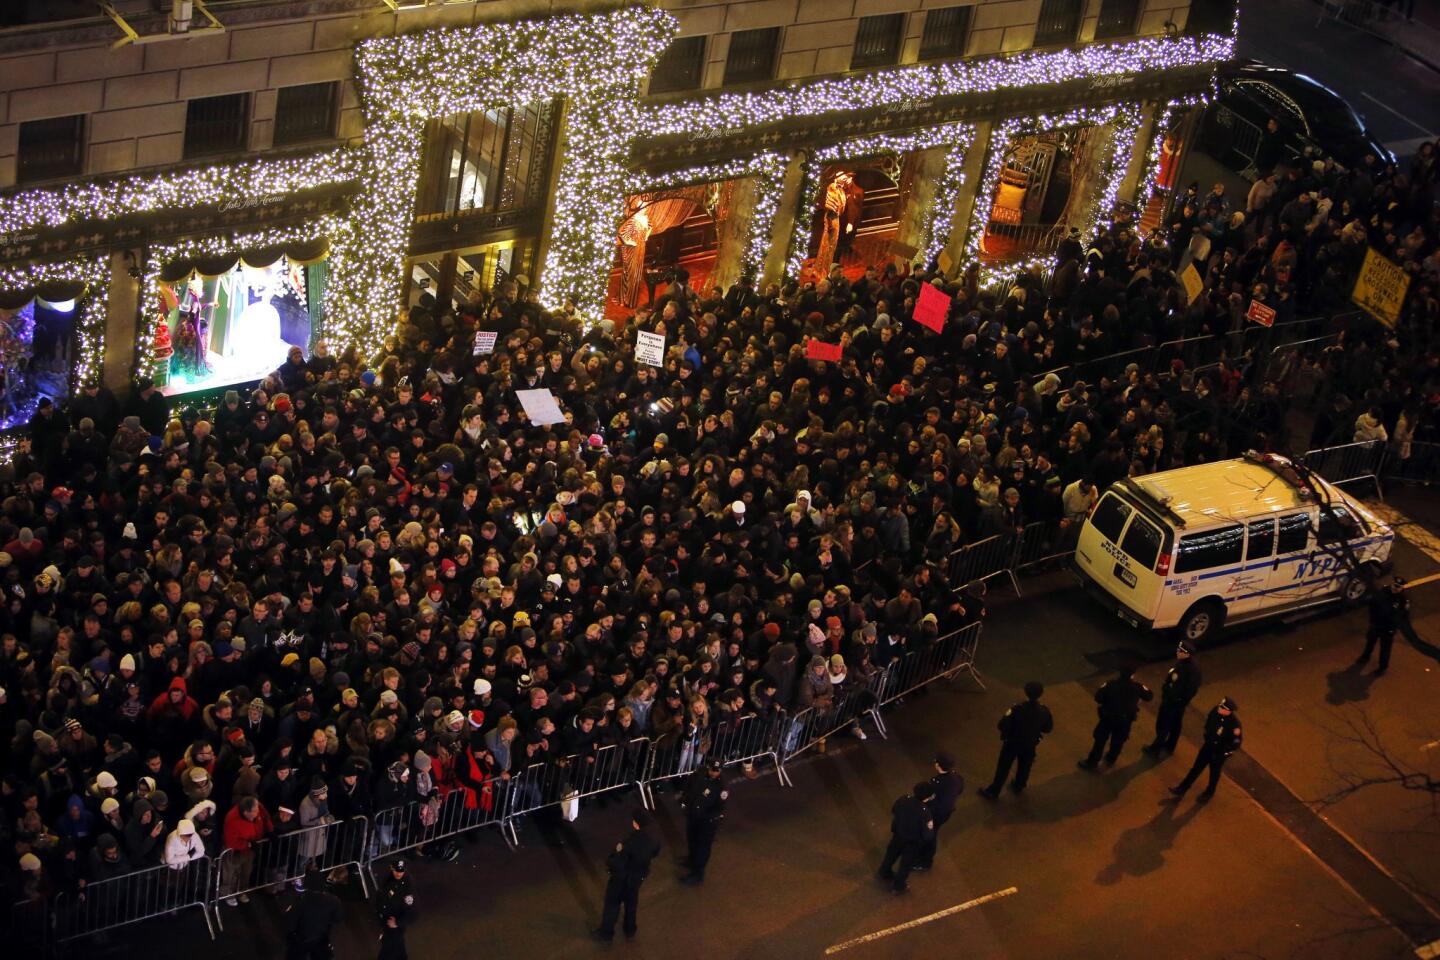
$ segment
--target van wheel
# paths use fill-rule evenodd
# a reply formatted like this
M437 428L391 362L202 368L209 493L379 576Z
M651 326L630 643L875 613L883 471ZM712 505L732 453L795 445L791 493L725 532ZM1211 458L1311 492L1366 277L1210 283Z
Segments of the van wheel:
M1178 629L1182 637L1194 644L1199 645L1218 634L1222 628L1225 616L1225 607L1215 600L1206 600L1195 604L1186 612L1178 625Z
M1344 605L1353 607L1363 603L1368 597L1378 580L1382 572L1378 564L1370 561L1361 565L1359 569L1348 576L1344 582L1341 591L1341 598Z

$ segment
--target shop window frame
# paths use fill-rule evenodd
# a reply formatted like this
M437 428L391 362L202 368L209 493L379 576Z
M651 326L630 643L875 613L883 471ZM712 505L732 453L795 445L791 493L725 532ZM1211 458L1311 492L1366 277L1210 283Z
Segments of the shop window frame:
M665 94L697 90L702 86L705 69L705 58L708 47L708 37L704 35L675 37L662 53L651 71L648 84L647 93L652 95Z
M858 21L850 66L852 70L876 68L896 65L899 61L904 39L905 13L890 13L863 17Z
M16 164L16 183L23 184L80 175L84 172L87 125L85 113L27 121L19 123ZM47 153L51 156L35 156Z
M317 83L301 84L279 88L277 95L272 144L276 146L287 146L334 139L338 117L339 91L339 81L325 81ZM313 92L318 93L323 87L325 103L323 109L316 104L291 104L287 110L286 97L297 98ZM298 122L287 125L286 117L290 115L308 115L312 117L321 117L323 112L323 121L313 121L307 126Z
M963 58L968 48L976 8L973 4L933 9L926 11L919 52L919 60L926 61ZM946 19L954 19L952 23L946 23Z
M248 148L248 137L251 113L251 94L247 92L192 99L187 102L183 154L185 159L212 157L225 154L245 152ZM212 108L218 113L229 112L229 116L207 118L196 115Z
M1032 46L1038 48L1071 45L1077 42L1085 6L1084 0L1043 0L1040 12L1036 22L1036 31Z
M1095 41L1119 39L1134 36L1136 33L1142 7L1141 0L1101 0L1094 36Z
M732 32L730 38L723 81L726 85L765 82L774 79L783 37L783 29L777 26Z

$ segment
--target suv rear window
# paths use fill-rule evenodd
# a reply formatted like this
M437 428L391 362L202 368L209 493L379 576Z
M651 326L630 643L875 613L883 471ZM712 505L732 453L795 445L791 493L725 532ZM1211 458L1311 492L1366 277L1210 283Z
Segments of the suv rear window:
M1136 516L1131 523L1120 546L1122 551L1144 568L1153 570L1162 544L1162 534L1155 526L1141 516Z
M1107 494L1099 503L1092 514L1090 522L1094 528L1112 542L1118 543L1122 529L1133 511L1121 498L1113 494Z
M1175 573L1185 573L1240 563L1244 544L1244 526L1238 524L1186 536L1180 540L1175 568Z

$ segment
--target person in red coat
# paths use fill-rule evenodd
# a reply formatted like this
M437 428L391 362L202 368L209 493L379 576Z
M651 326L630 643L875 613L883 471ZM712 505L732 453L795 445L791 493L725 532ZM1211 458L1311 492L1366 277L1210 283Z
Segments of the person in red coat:
M234 906L241 902L248 902L248 896L242 891L250 879L255 855L253 846L274 831L274 825L270 815L264 806L256 797L248 796L239 799L225 816L223 827L223 843L225 850L222 861L222 873L220 883L220 896L224 897L227 905Z

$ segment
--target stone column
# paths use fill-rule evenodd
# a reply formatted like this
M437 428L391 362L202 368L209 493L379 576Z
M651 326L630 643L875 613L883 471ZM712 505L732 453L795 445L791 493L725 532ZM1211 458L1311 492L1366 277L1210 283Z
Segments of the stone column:
M1147 101L1142 108L1141 119L1125 173L1117 193L1117 200L1130 203L1137 202L1137 195L1145 166L1147 153L1154 139L1160 116L1160 104L1155 101ZM1138 198L1142 205L1147 198Z
M957 276L962 272L961 255L964 250L980 186L986 167L986 162L991 145L993 121L976 122L972 144L963 165L964 181L957 195L951 223L950 237L943 251L949 258L951 265L948 275ZM1003 149L1005 144L996 144L995 149Z
M141 336L149 336L152 332L147 325L139 324L139 306L140 280L130 277L129 272L131 265L139 266L140 261L127 259L128 250L112 252L104 353L101 377L101 382L119 397L127 394L137 372L135 368L138 341Z
M905 208L899 212L895 243L917 248L916 258L923 257L927 226L932 218L945 212L933 210L938 183L943 174L949 147L934 147L919 152Z
M758 186L754 177L745 177L738 180L731 196L731 206L727 220L722 229L717 229L717 240L716 263L708 285L717 286L725 290L739 278L742 260L749 245Z
M799 205L804 202L809 202L809 198L801 196L805 152L799 151L792 154L785 170L781 194L776 214L773 221L769 251L758 288L763 291L765 285L781 280L785 272L791 238Z

